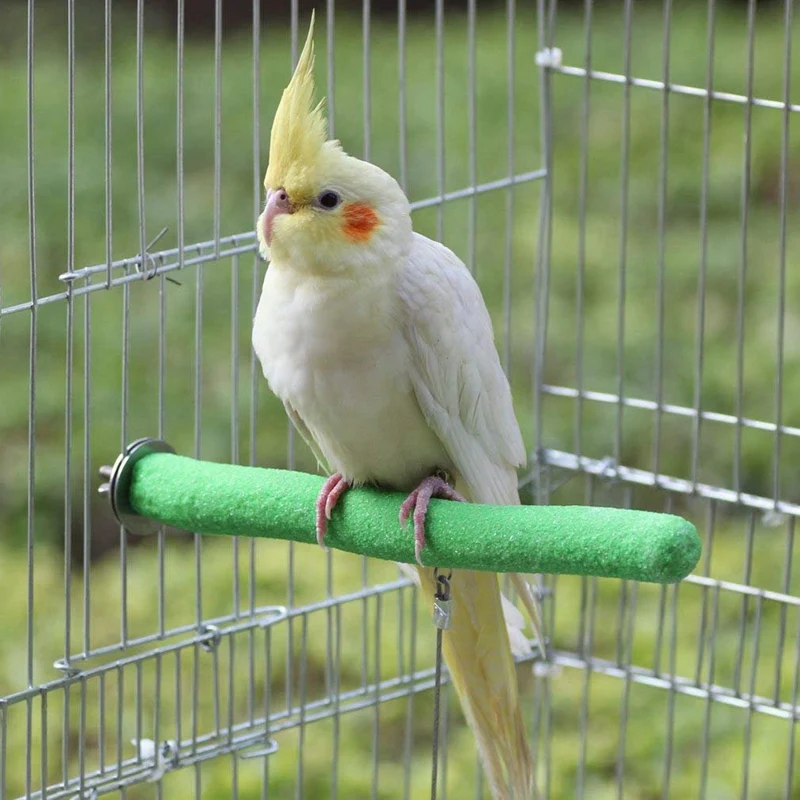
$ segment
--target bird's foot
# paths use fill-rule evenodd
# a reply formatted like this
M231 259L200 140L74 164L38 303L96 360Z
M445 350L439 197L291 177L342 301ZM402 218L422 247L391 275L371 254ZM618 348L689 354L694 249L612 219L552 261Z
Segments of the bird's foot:
M335 473L326 480L318 496L316 503L316 534L318 544L325 550L324 540L327 530L327 522L331 519L332 513L342 495L350 488L351 483L339 473Z
M451 487L444 478L437 474L424 479L402 504L399 515L400 525L404 526L409 517L413 514L413 519L415 543L415 554L416 560L422 567L421 552L425 545L425 522L430 499L434 497L460 502L466 502L466 499Z

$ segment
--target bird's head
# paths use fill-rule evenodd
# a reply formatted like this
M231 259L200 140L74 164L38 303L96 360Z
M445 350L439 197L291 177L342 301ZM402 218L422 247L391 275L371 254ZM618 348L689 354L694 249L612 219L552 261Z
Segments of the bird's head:
M379 167L346 154L337 141L327 141L327 127L321 104L314 104L313 15L308 37L291 80L284 91L273 121L268 166L264 183L267 194L266 205L258 220L258 236L262 255L276 264L320 275L350 273L354 276L373 270L379 265L399 262L408 250L411 238L410 208L407 199L396 181Z

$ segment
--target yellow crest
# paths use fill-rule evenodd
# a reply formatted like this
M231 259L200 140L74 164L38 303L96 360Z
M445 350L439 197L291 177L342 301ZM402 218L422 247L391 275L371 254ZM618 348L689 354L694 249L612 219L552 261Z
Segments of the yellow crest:
M265 187L276 188L285 184L293 167L308 167L319 153L327 138L327 125L322 111L324 100L314 106L314 47L313 43L314 25L313 11L306 41L292 77L281 98L272 124L268 167L265 179Z

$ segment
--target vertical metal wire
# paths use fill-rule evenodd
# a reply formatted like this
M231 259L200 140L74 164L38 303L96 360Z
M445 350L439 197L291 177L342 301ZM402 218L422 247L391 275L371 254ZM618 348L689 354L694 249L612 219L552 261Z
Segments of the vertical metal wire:
M144 159L144 0L137 0L136 15L136 139L137 174L137 189L139 232L139 249L142 273L146 272L147 268L146 257L147 242L146 233Z
M260 63L261 31L260 0L252 0L252 119L253 199L253 221L257 221L262 205L262 194L260 124ZM257 421L258 403L258 367L255 351L249 346L249 380L250 384L248 429L249 433L248 454L248 463L252 466L256 464ZM248 539L248 610L251 620L255 614L256 558L255 537ZM254 317L260 294L259 278L261 273L259 254L253 255L250 319ZM248 643L248 667L249 685L253 687L255 679L255 663L254 640L250 637ZM250 691L248 699L253 719L254 691ZM267 758L265 758L264 793L267 786Z
M215 642L211 647L210 653L212 673L212 694L213 726L215 735L219 738L221 729L221 709L220 686L219 661L219 642Z
M215 252L215 257L219 259L220 249L221 209L221 154L222 132L222 104L221 100L222 88L222 0L215 0L214 35L215 94L214 107L214 182L213 189L214 197L213 224Z
M83 520L83 549L82 560L83 582L82 593L83 597L82 608L83 616L82 649L85 654L90 650L91 613L90 594L91 552L92 532L92 500L94 485L92 470L92 443L91 430L92 388L91 306L90 297L87 293L84 297L83 355L84 367L83 394L83 502L82 506ZM87 277L86 286L91 281Z
M79 681L79 712L78 735L78 765L79 793L83 794L85 790L86 764L86 677L81 677Z
M177 215L178 259L179 269L183 270L184 264L185 235L184 206L184 53L185 31L185 0L177 0L177 74L176 78L177 104L176 156L177 162Z
M793 792L795 758L797 754L795 743L798 717L795 713L789 722L788 741L788 752L786 778L784 793L784 800L791 800ZM795 633L795 639L796 645L794 663L794 676L791 703L795 710L800 704L800 609L797 613L797 625Z
M622 116L620 184L620 249L618 269L617 347L617 392L618 400L616 411L614 441L614 460L619 464L622 458L623 424L625 385L625 339L627 272L628 222L629 216L629 177L631 113L630 109L631 87L631 68L633 0L625 0L624 20L623 69L626 80L623 89L623 109Z
M302 800L304 788L304 769L306 714L307 672L308 651L307 647L308 631L308 615L304 612L301 618L302 622L301 633L301 643L299 687L299 705L298 736L296 786L295 796L297 800Z
M48 777L49 773L48 754L48 695L46 692L41 694L40 703L40 723L41 753L40 768L41 800L46 800L47 795ZM4 777L2 765L0 768L0 800L5 797ZM3 752L0 759L4 758L5 741L2 742Z
M413 737L414 703L414 692L410 691L407 696L403 751L404 774L403 787L403 800L409 800L411 783L411 768ZM416 651L418 604L419 593L412 590L410 617L411 622L409 636L409 660L407 675L412 676L416 670Z
M122 308L122 353L121 400L120 447L122 452L127 444L128 434L129 373L130 365L130 284L126 282L123 287ZM121 603L120 614L120 641L122 645L126 644L128 636L127 623L127 539L125 530L120 524L119 529L120 596Z
M267 626L265 630L265 640L264 644L265 666L264 708L265 730L265 740L269 740L270 736L271 705L272 685L272 639L271 635L272 631L272 626ZM265 757L263 761L262 784L262 800L267 800L269 793L269 757Z
M72 425L74 366L74 307L73 280L70 276L67 282L66 314L65 393L64 415L65 422L64 445L64 662L69 663L71 648L72 578L72 463L73 429ZM68 127L67 162L67 272L72 277L75 267L75 7L74 0L67 0L67 83Z
M584 578L582 580L580 620L581 628L577 650L584 662L584 668L579 727L579 749L576 779L576 797L580 799L585 795L586 772L589 738L589 711L592 671L591 662L594 645L594 636L595 614L597 603L597 578ZM594 505L594 476L587 474L586 505ZM587 0L587 6L591 6L591 0Z
M199 670L200 646L196 641L191 649L192 655L191 720L191 755L194 756L197 752L197 744L199 729L199 698L200 688L199 683L200 679Z
M476 20L477 0L467 0L467 53L468 75L467 110L469 139L468 138L469 160L469 184L474 190L478 183L477 170L477 84L476 61ZM477 194L473 191L469 199L467 265L472 275L476 274L477 201Z
M539 71L541 148L545 174L542 184L539 220L539 239L536 256L535 297L537 311L534 370L534 418L536 441L536 462L540 465L543 454L543 386L547 347L549 305L551 241L553 220L552 209L554 163L552 149L552 70L544 65ZM547 675L536 679L534 710L534 739L532 745L533 753L538 752L539 745L538 734L540 718L544 722L543 750L544 772L544 795L550 796L552 773L550 761L552 714L551 683ZM540 53L552 52L557 0L537 0L537 45ZM536 502L546 503L550 497L549 470L536 470ZM549 608L549 624L554 622L555 605L551 602Z
M194 369L194 458L201 459L202 413L202 349L204 265L200 263L197 267L195 302L195 346ZM198 534L194 534L195 576L195 601L196 624L199 630L202 623L202 537Z
M363 0L362 5L362 90L363 112L363 136L364 140L363 153L364 160L370 161L371 154L372 137L371 122L371 0ZM367 597L363 596L361 603L361 682L362 688L365 692L368 680L368 604ZM369 560L363 555L360 560L361 566L361 584L363 588L367 588L369 581Z
M372 800L378 800L379 792L379 763L380 741L380 708L381 698L380 694L381 670L380 650L382 645L381 629L382 625L382 594L375 594L375 616L373 650L374 672L374 696L372 738L372 781L371 794Z
M70 747L72 743L72 739L70 735L70 726L71 686L68 684L63 687L63 712L61 734L61 768L62 782L66 785L69 778L70 754Z
M409 194L408 175L407 122L407 99L406 48L406 0L398 0L398 94L399 116L399 183L405 193Z
M504 329L502 363L506 374L510 376L511 346L511 305L514 216L514 188L513 181L515 162L515 39L516 9L515 0L507 0L506 7L507 75L507 88L508 94L506 114L507 120L507 173L509 184L505 191L504 269L503 282L503 309Z
M785 603L781 603L779 609L778 632L778 639L775 658L775 668L773 703L777 708L781 697L781 679L784 654L788 608ZM784 558L784 570L781 591L788 596L791 592L792 567L794 555L794 542L796 523L796 517L790 517L787 522L787 534Z
M711 688L714 684L716 672L716 637L718 628L720 585L715 585L713 591L710 634L709 641L709 664L706 700L704 714L700 760L701 769L700 782L700 800L705 800L708 782L708 773L710 750L712 714L714 699Z
M335 665L333 695L334 708L333 721L331 768L331 800L338 800L338 770L340 754L340 742L341 716L340 712L341 692L341 681L342 665L341 658L342 624L341 603L336 603L335 608Z
M204 280L205 264L201 263L196 266L195 302L194 361L194 458L201 459L202 424L203 336ZM195 564L195 602L196 624L199 631L201 627L203 613L202 590L202 536L193 534ZM217 129L215 124L215 180L214 215L216 224L218 201L216 190ZM215 61L215 74L220 65ZM215 47L217 37L215 29ZM215 57L218 55L215 49Z
M621 702L617 762L616 766L617 794L619 799L623 800L624 796L625 755L627 735L627 727L630 705L630 693L632 684L631 675L631 662L634 628L636 600L639 585L635 582L629 583L627 581L622 583L622 592L620 605L618 649L618 663L625 671L623 694ZM625 627L624 640L621 635L627 607L627 626Z
M231 463L239 464L239 276L239 255L234 255L231 260L231 303L230 307L231 321L231 405L230 416L231 438ZM240 602L240 582L239 578L240 564L240 541L238 536L233 538L232 546L233 574L232 579L233 587L233 612L237 618L241 615Z
M111 288L113 255L112 244L113 225L112 206L113 199L112 164L112 134L113 128L112 105L112 0L104 0L104 180L105 202L105 249L106 271L106 288Z
M749 795L750 764L752 736L753 700L756 688L756 681L761 639L761 624L764 595L757 595L755 617L753 625L753 643L750 668L749 694L750 698L747 710L744 734L744 750L742 760L742 784L741 797L745 800Z
M105 757L106 743L106 727L105 723L106 709L106 673L102 671L98 677L98 730L97 734L98 742L98 768L101 773L105 771L106 765Z
M122 777L123 756L122 758L124 741L123 732L125 723L124 682L124 672L122 667L118 666L116 670L117 674L116 689L117 687L116 730L116 774L118 778Z
M662 798L668 800L670 793L670 782L673 763L675 724L675 709L676 693L675 689L677 642L678 612L678 600L680 584L676 584L671 589L671 604L669 650L668 668L670 683L667 700L666 731L664 753L664 766L662 792Z
M438 202L436 206L437 216L437 240L444 241L444 196L446 183L445 174L445 93L444 54L444 0L435 0L436 67L436 142L437 188Z
M533 395L534 405L534 427L536 439L536 459L540 458L543 451L543 410L544 396L542 391L546 353L547 321L549 306L550 239L552 217L551 210L552 205L553 163L551 148L552 126L551 72L545 65L539 68L540 114L540 133L542 156L545 173L541 186L539 217L539 237L537 245L535 278L536 306L536 336L534 362ZM548 0L537 0L537 46L541 53L551 43L546 14ZM537 476L536 486L537 502L541 501L543 497L541 482Z
M739 622L737 656L734 666L733 687L736 694L740 695L746 639L747 623L749 612L750 595L743 594L741 598L741 609L739 617ZM745 560L743 572L743 585L750 585L752 576L752 561L755 532L755 513L752 509L747 515L745 553Z
M326 103L328 118L328 135L331 140L335 138L335 22L335 0L326 0L326 50L327 84Z
M154 660L154 668L153 689L154 693L153 704L153 740L158 748L162 740L161 704L162 696L162 656L160 652L156 651L153 656ZM162 796L163 783L160 779L156 785L158 799Z
M696 649L697 655L694 680L699 687L701 681L704 657L707 644L706 632L708 623L708 602L709 586L702 586L701 612ZM703 564L700 573L706 577L710 576L711 559L713 548L716 517L716 502L707 500L707 508L705 529L706 533L703 551Z
M291 710L293 706L294 656L294 618L290 617L287 621L286 681L285 688L287 709ZM291 608L295 603L295 545L294 541L289 541L287 551L287 569L288 573L287 594L287 605ZM291 0L291 65L293 70L297 62L298 54L298 18L299 14L298 5L298 0ZM288 426L288 439L287 468L291 470L295 468L295 428L289 421Z
M27 512L26 545L27 610L26 621L26 683L31 688L34 684L34 594L35 478L36 406L38 319L38 285L36 247L36 217L34 161L35 147L34 112L34 0L28 0L26 38L26 103L27 123L26 128L28 225L31 314L29 333L29 371L27 457ZM32 784L31 765L33 730L32 699L26 700L25 769L25 794L30 795ZM8 719L3 714L3 774L5 770L6 724ZM5 773L1 784L5 794Z
M166 359L167 302L166 279L163 273L159 276L158 337L158 387L157 391L158 415L157 429L159 439L166 439ZM165 619L166 607L165 562L166 533L163 525L158 527L157 542L157 604L158 632L161 637L165 635L166 623Z
M655 371L656 375L654 396L656 404L653 458L652 470L657 480L660 469L662 419L663 413L665 318L666 231L667 225L667 190L668 180L670 71L671 23L672 0L664 0L663 18L662 59L662 79L664 86L661 97L660 144L658 190L657 257L657 302Z
M362 91L363 113L363 127L364 137L363 156L365 160L369 161L371 157L371 147L372 143L371 126L372 105L371 99L371 0L363 0L362 5Z
M174 719L175 741L182 742L182 686L181 649L175 650L174 669L174 696L175 700L174 711Z
M694 367L694 390L693 403L694 413L692 437L691 472L691 481L696 489L699 478L699 470L702 420L701 416L705 346L705 315L708 251L708 221L710 166L710 147L712 124L712 94L714 81L715 25L715 0L708 0L706 48L706 75L703 120L700 213L700 253L698 271L695 362Z
M784 8L783 99L781 134L781 149L779 195L779 241L778 264L778 305L776 319L776 366L775 389L775 422L776 426L773 453L773 498L777 508L781 493L781 447L783 415L783 379L786 295L787 217L787 202L789 170L790 114L791 86L792 0L785 0Z
M326 7L327 93L328 131L329 138L335 139L335 0L327 0ZM325 672L326 692L330 698L333 692L334 674L336 668L334 664L334 617L332 605L327 605L326 610L326 655ZM326 598L331 599L333 595L333 580L334 552L331 548L325 552L325 561L326 577L325 584Z
M593 0L584 0L584 46L585 50L584 63L585 75L582 89L580 154L579 173L578 220L578 246L576 292L576 337L575 376L577 392L575 410L574 446L576 455L580 458L582 454L583 393L584 381L583 371L584 325L584 294L587 238L586 233L586 223L588 195L590 99L592 82L590 76L592 65L592 22Z
M741 190L741 211L740 224L741 232L736 325L737 346L736 355L735 408L736 423L734 433L733 487L741 499L742 485L741 465L744 406L744 358L745 336L745 304L748 252L749 201L751 178L751 151L752 101L754 94L754 60L756 0L748 0L747 25L746 87L747 99L744 108L744 142Z
M233 635L226 637L228 647L227 676L227 723L226 721L227 734L226 738L229 745L233 743L235 716L235 690L236 686L235 673L236 662L235 659L235 640Z
M31 310L29 338L29 370L27 460L27 527L26 534L27 580L26 648L26 682L29 687L34 686L34 590L35 472L37 359L38 319L38 287L36 245L36 229L34 125L34 0L28 0L27 19L27 68L26 79L27 131L27 168L28 226ZM28 705L28 732L27 747L29 752L31 728L30 705Z
M142 763L142 757L141 749L138 745L143 739L143 709L142 678L142 662L138 660L135 664L135 671L134 675L135 679L134 690L134 706L135 712L134 716L135 734L135 739L137 743L137 751L136 756L137 763Z

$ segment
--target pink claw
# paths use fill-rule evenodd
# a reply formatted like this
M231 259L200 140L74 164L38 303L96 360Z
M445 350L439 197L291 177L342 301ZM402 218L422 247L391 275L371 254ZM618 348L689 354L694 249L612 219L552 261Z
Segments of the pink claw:
M324 540L327 530L327 522L331 519L332 513L341 497L350 487L350 482L339 473L335 473L326 480L318 496L316 503L316 534L318 544L325 550Z
M425 545L425 522L430 499L434 497L460 502L466 502L465 498L458 493L442 478L434 475L424 479L402 504L400 510L399 518L401 526L404 526L413 510L413 518L415 541L415 553L416 561L422 566L421 552Z

